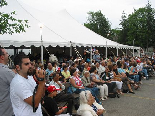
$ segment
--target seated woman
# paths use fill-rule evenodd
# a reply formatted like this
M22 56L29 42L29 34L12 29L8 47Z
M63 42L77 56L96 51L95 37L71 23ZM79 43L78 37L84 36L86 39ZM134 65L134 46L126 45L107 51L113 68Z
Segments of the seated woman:
M100 90L100 94L101 100L103 100L107 99L108 93L108 87L105 83L105 81L101 79L97 73L96 67L94 66L92 66L90 70L91 75L90 73L91 81L92 81L96 83L97 88L101 89Z
M64 82L68 82L70 77L71 77L70 72L69 73L67 65L64 65L63 67L63 71L61 73L65 78L64 77Z
M112 65L108 65L108 67L106 67L106 73L105 78L106 80L110 80L111 82L115 82L118 90L117 91L118 94L122 94L122 92L121 91L123 82L119 79L115 79L114 77L113 66Z
M95 102L95 100L90 91L86 90L87 91L82 91L80 94L80 105L78 111L77 109L77 114L81 116L103 116L103 113L105 113L105 109L102 107L103 106Z
M98 89L97 88L95 89L84 87L82 82L81 79L80 77L79 79L78 73L75 68L72 68L70 71L71 77L70 78L71 88L71 92L79 94L80 92L86 90L90 90L92 94L95 98L98 103L99 101L97 97Z
M134 79L134 81L137 85L140 80L141 82L141 78L138 74L138 73L136 69L137 63L135 62L130 62L129 65L130 65L129 70L129 75L130 73L129 78Z
M82 73L82 77L83 76L85 71L89 71L90 69L89 64L87 63L84 64L84 69Z
M129 81L130 85L133 85L135 89L136 90L137 90L139 86L135 83L133 79L130 78L131 73L132 74L129 70L126 64L127 63L125 63L117 64L119 65L117 66L122 68L118 68L118 72L122 74L127 76Z
M117 65L115 64L113 64L113 68L114 74L113 72L114 76L114 79L121 79L122 82L128 87L129 91L129 93L131 93L135 94L132 89L130 83L130 82L128 78L125 73L121 72L119 72L118 68L117 70ZM122 67L121 62L119 66L121 68ZM117 64L119 62L118 60Z

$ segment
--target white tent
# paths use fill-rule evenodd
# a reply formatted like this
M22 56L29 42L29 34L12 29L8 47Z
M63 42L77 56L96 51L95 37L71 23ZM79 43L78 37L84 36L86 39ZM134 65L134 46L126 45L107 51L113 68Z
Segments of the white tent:
M26 33L15 34L11 35L8 34L0 35L0 44L3 46L7 47L11 45L13 45L16 47L23 45L27 47L28 47L32 45L39 47L41 43L41 40L40 29L38 25L39 23L43 23L44 26L42 30L43 30L42 36L43 40L43 45L46 47L50 45L53 46L58 46L56 45L63 46L70 46L70 42L72 45L85 46L98 46L122 48L129 49L127 48L132 49L133 47L131 46L123 45L113 41L107 39L95 33L79 23L73 18L70 15L66 10L62 10L53 14L54 13L45 12L35 9L25 4L18 0L7 0L8 4L9 5L1 8L2 9L1 11L7 12L16 11L17 15L16 16L17 19L27 19L29 22L30 28L26 29Z
M40 28L39 25L40 22L23 9L21 5L15 0L8 0L8 6L2 7L2 11L8 12L9 13L13 11L16 11L16 14L18 15L14 16L18 19L27 19L29 22L30 28L26 29L26 33L15 34L11 35L8 34L0 35L0 44L2 44L2 46L9 47L7 46L14 45L16 47L23 45L27 47L32 46L30 45L38 46L36 47L40 46L41 42ZM46 46L50 45L55 46L59 43L59 45L65 46L63 45L69 42L65 40L61 37L55 33L51 30L46 27L44 27L43 30L44 45Z

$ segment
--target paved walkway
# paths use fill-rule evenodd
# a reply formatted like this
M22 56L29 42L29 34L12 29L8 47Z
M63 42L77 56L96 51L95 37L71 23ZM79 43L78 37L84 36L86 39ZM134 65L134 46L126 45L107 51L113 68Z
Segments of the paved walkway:
M106 110L106 114L105 112L104 116L155 116L155 78L152 78L148 80L142 80L143 84L142 84L140 89L136 90L135 91L136 94L126 93L119 98L109 98L108 100L104 101L103 102L103 106Z

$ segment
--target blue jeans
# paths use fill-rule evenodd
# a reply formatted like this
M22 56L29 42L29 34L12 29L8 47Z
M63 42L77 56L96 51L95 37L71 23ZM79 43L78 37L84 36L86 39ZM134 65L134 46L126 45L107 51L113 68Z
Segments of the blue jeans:
M147 69L144 69L143 67L142 71L144 74L146 78L147 80L148 78L148 76Z
M134 82L139 82L139 75L130 75L129 78L134 79Z

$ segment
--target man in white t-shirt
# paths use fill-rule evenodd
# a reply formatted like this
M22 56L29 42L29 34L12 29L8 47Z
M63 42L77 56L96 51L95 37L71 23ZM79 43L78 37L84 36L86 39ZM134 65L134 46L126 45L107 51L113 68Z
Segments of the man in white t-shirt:
M39 84L36 92L33 96L33 92L36 86L36 84L32 76L27 76L33 74L33 70L31 67L30 61L28 57L24 54L18 54L15 58L14 62L17 73L13 79L10 86L10 96L12 104L13 109L15 116L42 116L41 106L40 102L44 92L45 83L44 79L45 75L45 71L44 74L41 74L41 73L37 75L39 77L38 82L39 80ZM36 112L33 112L33 108L32 106L37 109Z

